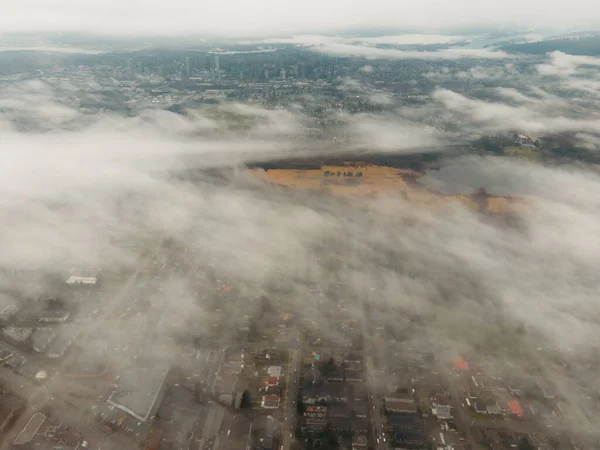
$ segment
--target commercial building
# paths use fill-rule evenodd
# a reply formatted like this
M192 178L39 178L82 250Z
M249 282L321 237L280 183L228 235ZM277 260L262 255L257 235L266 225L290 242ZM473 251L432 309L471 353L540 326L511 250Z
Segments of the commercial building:
M156 413L164 396L165 390L165 381L170 368L164 366L157 366L150 369L143 368L133 369L126 372L121 378L117 387L113 392L108 400L108 403L126 412L139 420L145 422L152 418Z

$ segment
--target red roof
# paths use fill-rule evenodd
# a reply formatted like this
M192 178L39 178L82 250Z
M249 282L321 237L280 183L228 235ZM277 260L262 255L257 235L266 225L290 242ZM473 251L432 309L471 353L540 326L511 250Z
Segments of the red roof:
M269 377L268 380L268 384L269 386L273 386L279 384L279 377Z
M457 357L455 361L455 368L458 370L468 370L469 366L468 362L467 362L461 357Z
M508 400L508 405L512 413L519 417L523 417L523 411L521 407L519 402L516 400L510 400L509 402Z

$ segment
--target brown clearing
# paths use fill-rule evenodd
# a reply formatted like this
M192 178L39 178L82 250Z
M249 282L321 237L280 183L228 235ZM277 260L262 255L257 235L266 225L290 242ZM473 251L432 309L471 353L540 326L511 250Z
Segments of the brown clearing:
M527 199L516 197L496 196L488 194L484 189L480 189L472 194L445 194L429 190L416 182L423 174L410 169L398 168L357 163L348 163L343 165L324 165L319 169L306 170L288 169L249 169L250 173L269 183L295 189L318 190L326 191L335 195L346 196L371 197L379 195L391 196L398 195L411 203L424 207L443 208L456 201L470 209L492 214L506 214L518 212L523 206L530 203Z

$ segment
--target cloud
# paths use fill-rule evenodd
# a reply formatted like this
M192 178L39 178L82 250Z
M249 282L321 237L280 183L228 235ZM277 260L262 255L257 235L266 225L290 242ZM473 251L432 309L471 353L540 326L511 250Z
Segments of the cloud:
M432 98L440 103L454 114L466 120L468 124L479 128L480 132L491 132L519 130L531 133L547 133L572 131L591 132L600 132L600 125L597 120L568 117L561 114L568 114L567 110L550 111L551 106L559 104L567 105L557 100L549 102L545 100L536 101L515 93L514 91L503 91L505 96L510 92L512 100L516 98L531 103L527 106L522 105L516 106L511 106L507 104L491 102L469 98L459 93L442 89L434 92Z
M256 104L222 103L217 114L209 109L189 110L183 115L152 109L138 111L133 118L103 113L81 114L73 105L60 103L80 87L31 80L2 90L0 206L0 265L7 273L32 271L64 277L73 268L98 271L105 282L99 294L80 305L82 317L99 308L102 318L86 326L90 335L99 334L111 350L111 360L117 369L131 366L133 358L187 364L191 340L219 331L223 343L237 340L244 325L268 323L272 311L290 311L327 338L336 333L343 318L361 319L372 313L388 344L406 332L415 353L433 352L439 363L460 351L490 356L501 365L520 359L531 361L552 373L568 409L582 408L576 384L585 386L590 371L568 377L553 369L553 356L536 350L540 345L570 361L570 352L580 355L597 348L600 323L596 309L598 256L600 252L600 177L591 168L551 167L506 158L461 158L430 174L426 187L439 191L469 193L482 186L493 194L525 197L529 202L511 219L481 214L448 197L438 197L439 209L421 200L433 195L416 187L363 201L342 199L319 192L277 188L245 172L243 163L309 155L335 159L340 149L301 140L310 120L297 111L267 110ZM421 109L409 104L385 114L335 116L341 131L354 139L342 151L363 149L397 155L425 147L442 148L457 137L417 122L421 115L447 114L460 119L460 129L479 133L516 128L541 132L568 130L586 134L598 131L597 122L566 116L571 104L542 90L506 87L490 90L503 104L444 89L434 90L432 102ZM52 282L0 275L0 301L5 304L52 289ZM346 86L372 97L391 98L347 79ZM43 126L31 129L17 125L23 117ZM127 279L140 268L136 283L125 290ZM231 295L223 302L223 285L233 286ZM126 341L129 349L121 353L115 349ZM150 302L146 309L139 308L139 299Z
M403 35L390 35L374 37L348 38L344 40L349 43L359 43L375 45L382 44L405 45L422 45L445 44L451 44L469 39L462 36L441 35L429 34L405 34Z
M419 149L434 148L443 148L444 134L431 128L408 122L401 122L396 119L365 115L357 115L350 118L349 123L349 129L356 147L383 151L404 153L403 152L413 153Z
M348 57L356 57L370 59L386 59L393 60L412 59L435 60L450 60L468 58L479 59L499 59L508 58L509 55L501 51L492 51L481 49L452 48L436 51L415 51L392 49L385 49L374 47L354 45L338 43L329 43L312 47L313 51L335 56Z
M538 72L542 75L566 76L575 74L583 66L600 66L600 58L590 56L576 55L572 55L557 51L551 53L550 56L551 61L546 64L541 64L537 66Z

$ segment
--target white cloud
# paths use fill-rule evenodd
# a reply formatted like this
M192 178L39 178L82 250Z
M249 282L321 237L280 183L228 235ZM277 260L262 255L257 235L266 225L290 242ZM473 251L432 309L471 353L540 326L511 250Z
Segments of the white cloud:
M551 61L549 63L538 65L538 72L542 75L546 75L567 76L575 74L582 66L600 66L600 58L580 55L572 55L557 51L550 54Z
M468 58L476 58L499 59L511 57L503 51L492 51L480 49L453 48L436 51L413 51L372 47L337 43L330 43L311 47L314 52L322 52L326 54L345 57L357 57L371 59L388 59L392 60L413 59L436 60L448 60Z
M593 133L600 132L600 122L593 119L578 119L565 116L570 112L564 109L553 111L552 107L557 105L556 101L549 101L541 100L537 102L533 101L534 105L529 104L514 106L469 98L459 93L448 90L438 90L433 94L433 98L441 103L454 114L466 121L467 128L472 126L483 132L521 130L525 132L536 133L576 131ZM522 98L513 93L512 97Z

